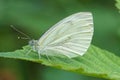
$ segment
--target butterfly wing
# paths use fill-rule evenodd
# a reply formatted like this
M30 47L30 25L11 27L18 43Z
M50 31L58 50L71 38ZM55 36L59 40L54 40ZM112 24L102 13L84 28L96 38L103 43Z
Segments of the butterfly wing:
M55 55L55 53L62 54L67 56L71 58L74 57L78 56L79 55L83 55L87 50L91 42L93 34L93 21L92 14L89 12L80 12L75 14L74 14L62 20L49 29L38 41L39 46L39 50L45 51L46 54L49 55ZM42 51L38 51L40 52Z

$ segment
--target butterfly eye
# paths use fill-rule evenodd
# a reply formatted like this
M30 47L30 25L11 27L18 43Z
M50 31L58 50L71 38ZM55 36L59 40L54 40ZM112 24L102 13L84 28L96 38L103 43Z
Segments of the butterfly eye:
M38 41L36 40L31 40L30 42L29 40L29 45L32 46L38 45Z
M34 46L35 42L34 44L34 40L30 40L32 41L29 41L29 45L32 46Z

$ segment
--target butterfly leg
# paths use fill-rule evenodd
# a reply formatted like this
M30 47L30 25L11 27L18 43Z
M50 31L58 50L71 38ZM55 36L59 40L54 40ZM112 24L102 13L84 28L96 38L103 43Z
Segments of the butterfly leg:
M41 54L44 53L40 50L38 51L39 59L41 58ZM50 63L51 61L48 55L45 53L45 55L47 58Z
M41 57L41 51L39 49L38 54L40 60Z
M45 54L49 62L52 62L47 54Z
M29 50L28 51L26 54L27 55L33 50L31 49Z

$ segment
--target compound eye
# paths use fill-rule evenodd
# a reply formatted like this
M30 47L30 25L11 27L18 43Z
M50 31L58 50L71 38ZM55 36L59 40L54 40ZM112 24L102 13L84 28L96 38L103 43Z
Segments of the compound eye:
M29 41L29 45L32 46L34 45L34 42L33 41Z
M31 41L31 44L35 43L33 42L35 41Z

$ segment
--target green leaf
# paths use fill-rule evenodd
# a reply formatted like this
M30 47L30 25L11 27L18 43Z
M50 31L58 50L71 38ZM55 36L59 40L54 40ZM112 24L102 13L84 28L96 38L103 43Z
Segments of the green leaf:
M30 52L28 55L27 52L30 51L31 47L30 46L26 46L22 48L24 49L13 51L15 52L0 52L0 57L11 58L26 60L35 62L43 64L47 66L51 66L57 68L69 71L71 71L83 74L85 75L98 77L108 79L120 80L120 58L116 56L112 53L109 52L105 50L103 50L92 45L91 45L85 55L76 57L71 59L60 55L56 56L52 57L54 56L48 56L48 57L44 55L41 56L41 58L39 58L37 53L33 52Z
M120 11L120 0L116 0L117 4L116 2L116 6Z

